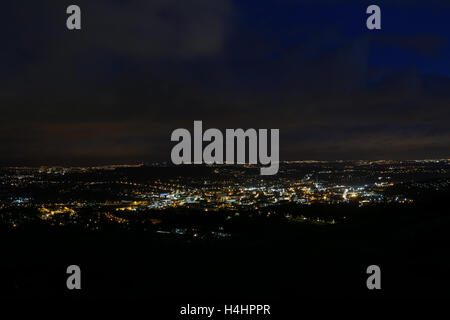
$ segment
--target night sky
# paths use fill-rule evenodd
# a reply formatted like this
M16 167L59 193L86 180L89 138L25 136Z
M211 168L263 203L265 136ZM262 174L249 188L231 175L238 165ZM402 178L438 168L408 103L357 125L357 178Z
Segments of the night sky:
M144 1L95 0L43 1L3 1L0 28L1 41L0 60L0 165L78 165L132 163L170 160L170 133L177 128L192 129L194 120L203 120L203 128L280 128L280 160L327 159L405 159L450 158L450 1L376 1L314 0L296 1L166 0ZM82 31L69 31L66 27L66 7L75 3L82 8ZM366 7L377 3L382 9L382 30L369 31L366 27Z

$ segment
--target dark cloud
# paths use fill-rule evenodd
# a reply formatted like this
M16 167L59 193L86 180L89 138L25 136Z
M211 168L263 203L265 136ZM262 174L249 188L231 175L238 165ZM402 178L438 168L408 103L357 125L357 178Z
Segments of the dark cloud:
M65 9L69 2L32 2L28 5L8 4L5 10L11 14L3 21L0 84L0 164L83 163L105 163L162 160L169 159L171 144L169 140L171 131L179 127L191 128L194 120L204 120L204 127L232 128L281 128L281 159L380 158L411 158L448 157L450 94L448 29L424 30L411 28L406 34L402 25L389 21L389 29L374 34L364 30L364 13L356 19L353 10L338 21L325 19L323 9L315 6L338 5L335 1L300 2L282 1L263 1L257 6L224 0L159 1L79 1L83 14L83 28L79 33L65 30ZM418 2L398 2L386 16L419 6ZM435 23L437 12L425 12L421 19ZM361 32L348 32L346 23L360 23ZM440 8L445 2L434 1L430 8ZM351 8L356 3L348 0L345 5ZM274 13L269 16L256 16L260 13Z
M390 34L384 35L378 39L379 42L387 46L399 47L405 50L412 50L426 57L437 57L442 54L442 50L448 46L448 40L445 38L436 34L420 34L402 35L396 35Z

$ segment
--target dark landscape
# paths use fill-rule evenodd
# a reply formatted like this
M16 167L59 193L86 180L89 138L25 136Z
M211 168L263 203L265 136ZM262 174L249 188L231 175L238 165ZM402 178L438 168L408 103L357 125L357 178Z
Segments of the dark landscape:
M3 255L1 266L1 295L10 297L129 298L186 299L202 301L245 300L279 301L292 298L387 298L448 297L448 272L450 265L447 249L450 223L447 205L450 188L450 160L427 160L421 161L303 161L282 163L278 176L261 178L255 166L195 166L175 167L163 164L80 168L76 167L1 168L1 251ZM80 293L67 291L65 268L71 264L81 265L85 285ZM366 267L372 264L378 264L383 270L382 291L374 292L366 289Z

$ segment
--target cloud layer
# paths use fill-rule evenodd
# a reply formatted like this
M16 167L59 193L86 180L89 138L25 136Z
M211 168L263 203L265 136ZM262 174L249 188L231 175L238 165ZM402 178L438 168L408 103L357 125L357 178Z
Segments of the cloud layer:
M170 159L170 132L179 127L191 128L194 120L203 120L205 126L223 128L280 128L281 159L316 159L411 158L447 157L450 138L450 76L448 36L450 28L445 29L439 10L446 3L435 1L423 11L415 1L392 5L383 22L387 30L373 34L364 29L364 7L348 0L343 11L333 2L262 1L258 6L223 0L159 1L79 1L83 19L81 32L71 32L65 29L65 9L70 3L44 1L27 5L8 4L6 10L9 14L1 29L4 49L0 53L2 72L0 76L0 164L93 163L133 162ZM421 20L431 22L428 29L412 27L406 32L402 23L394 19L395 15L404 16L409 8L413 19L422 11ZM330 20L335 7L339 20Z

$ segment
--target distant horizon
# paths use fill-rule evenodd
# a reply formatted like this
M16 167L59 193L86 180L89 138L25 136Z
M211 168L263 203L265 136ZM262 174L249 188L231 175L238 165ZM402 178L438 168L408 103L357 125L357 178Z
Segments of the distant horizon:
M250 164L246 163L242 164L207 164L205 163L201 164L187 163L179 165L175 165L169 161L145 161L147 162L131 163L132 162L124 163L98 164L81 165L81 164L74 165L64 164L53 164L31 165L0 165L0 168L51 168L55 167L70 168L90 168L113 167L137 167L153 165L160 165L176 167L189 165L194 166L242 166L259 167L264 165L256 164ZM340 159L318 160L314 159L292 160L285 160L279 161L280 164L287 163L307 163L309 162L314 163L337 162L390 162L388 161L395 162L434 161L450 161L450 157L448 158L428 158L418 159L420 158L412 159Z

